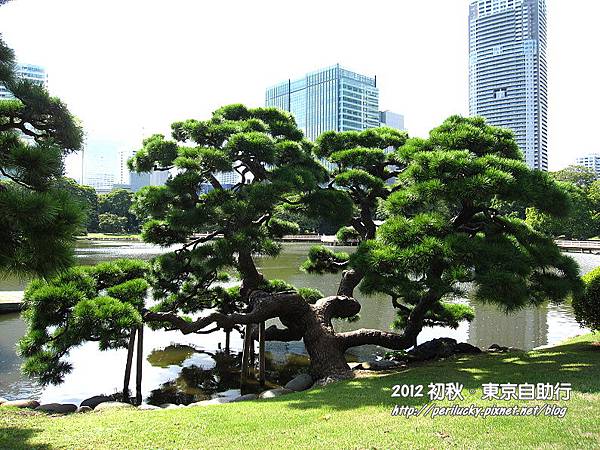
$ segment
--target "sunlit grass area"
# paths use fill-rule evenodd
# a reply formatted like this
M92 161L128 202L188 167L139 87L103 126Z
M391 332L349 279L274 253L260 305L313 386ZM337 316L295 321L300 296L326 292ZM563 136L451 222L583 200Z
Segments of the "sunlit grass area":
M488 354L458 357L412 367L405 371L384 376L364 377L274 399L212 406L153 411L123 410L61 416L49 416L41 413L0 408L0 447L14 449L43 448L179 448L289 448L382 448L600 448L600 335L587 334L570 340L558 346L525 353ZM429 400L426 393L428 383L458 383L463 385L464 400L435 402L437 406L476 405L481 407L522 405L533 406L548 403L568 409L564 418L545 416L531 417L413 417L391 416L395 404L422 408ZM482 384L487 383L572 383L572 399L562 401L482 400ZM392 388L395 384L424 385L425 396L420 398L391 398Z

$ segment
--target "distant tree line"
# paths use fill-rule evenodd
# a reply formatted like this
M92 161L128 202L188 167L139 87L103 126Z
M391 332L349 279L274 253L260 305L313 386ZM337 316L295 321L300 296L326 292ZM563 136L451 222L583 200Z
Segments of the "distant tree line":
M526 213L526 222L535 229L549 236L556 238L578 239L580 240L593 238L600 235L600 180L594 171L584 166L572 165L564 169L549 174L560 183L568 195L571 203L570 214L562 218L551 217L533 208L527 208Z
M131 210L135 194L125 189L117 189L105 194L97 194L93 187L79 184L74 180L69 178L62 178L62 187L67 190L75 197L86 212L87 216L84 226L88 232L119 233L138 233L140 230L140 223L137 217Z

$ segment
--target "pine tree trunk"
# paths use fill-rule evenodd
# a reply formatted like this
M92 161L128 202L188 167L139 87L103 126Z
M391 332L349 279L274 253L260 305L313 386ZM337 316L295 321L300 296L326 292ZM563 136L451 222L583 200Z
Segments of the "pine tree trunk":
M130 402L129 393L129 387L131 372L133 356L135 340L136 332L136 328L132 328L129 341L127 352L127 357L125 371L124 375L123 392L122 391L123 402Z

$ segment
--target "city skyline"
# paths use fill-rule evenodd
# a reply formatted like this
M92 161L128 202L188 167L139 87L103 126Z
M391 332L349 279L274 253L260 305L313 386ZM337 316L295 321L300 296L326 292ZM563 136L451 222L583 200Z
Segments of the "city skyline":
M20 0L0 6L0 25L5 40L15 51L19 60L44 65L50 74L52 94L60 97L83 122L88 138L125 140L145 126L146 136L156 132L168 133L170 122L191 118L204 119L220 105L237 102L259 107L264 101L264 87L274 81L321 67L336 61L360 73L377 74L381 91L380 110L399 111L406 115L405 127L412 136L423 136L450 114L468 114L468 0L405 2L398 4L376 4L373 8L379 20L366 24L353 12L361 5L356 2L318 4L308 1L298 8L294 23L278 21L276 3L266 2L259 5L239 4L235 15L229 14L227 5L193 5L176 1L168 5L149 2L85 2ZM549 155L550 171L569 165L580 154L600 149L589 145L589 130L593 129L592 105L600 99L600 92L585 89L600 76L598 65L588 55L593 54L594 30L593 21L600 9L599 2L580 2L577 9L566 2L548 1L549 97ZM228 17L227 26L237 28L244 41L230 39L225 33L215 45L211 39L222 24L214 23L210 17ZM351 27L359 25L365 34L376 33L376 41L354 38L340 39ZM188 58L196 43L202 48L201 58ZM99 25L110 19L112 33L106 34ZM197 17L205 17L206 26L194 27ZM249 22L250 9L261 12ZM334 24L327 20L334 13L340 18ZM74 177L78 179L80 163L76 161ZM312 32L307 34L303 25L310 22ZM117 6L121 14L115 16L110 12ZM18 24L29 23L27 30ZM286 36L278 41L272 36ZM32 16L30 8L39 12Z

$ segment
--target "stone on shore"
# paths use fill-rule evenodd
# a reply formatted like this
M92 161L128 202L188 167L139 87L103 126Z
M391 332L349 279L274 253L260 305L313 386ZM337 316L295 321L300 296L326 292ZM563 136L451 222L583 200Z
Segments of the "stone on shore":
M501 346L497 344L493 344L489 346L488 351L489 352L496 352L500 353L513 352L520 352L524 351L514 347L511 347Z
M191 403L187 407L204 406L220 404L228 403L232 401L232 399L227 397L217 397L212 399Z
M371 361L373 362L363 363L363 368L374 371L378 371L393 370L402 368L406 367L406 363L404 362L389 360L380 360L378 361ZM367 363L368 367L364 367Z
M4 406L10 406L20 408L29 408L34 409L38 407L40 405L38 401L30 399L22 399L18 400L6 401L1 405Z
M87 406L79 406L81 407L77 408L76 413L84 413L91 412L93 409L91 407Z
M298 392L306 390L310 388L313 384L313 378L308 374L299 374L294 378L287 383L284 387L287 389Z
M149 404L141 404L138 408L138 409L143 410L160 410L161 408L157 406Z
M464 342L460 342L462 343L457 343L454 348L454 353L457 354L475 354L482 353L482 350L480 348Z
M423 361L446 357L450 356L454 353L454 349L457 343L456 339L448 338L438 338L426 342L415 347L408 352L409 355L413 356L416 360Z
M134 406L128 403L118 402L113 401L109 401L107 402L103 402L98 404L94 409L96 411L106 410L111 409L119 409L134 408Z
M256 394L251 393L249 394L242 395L233 399L232 402L236 402L245 401L254 400L258 399L258 395Z
M78 408L75 404L71 404L49 403L47 404L42 404L35 408L37 411L41 411L51 413L58 413L63 414L76 412Z
M265 391L259 394L259 398L263 399L279 397L280 396L288 394L295 392L291 390L286 388L275 388L277 389L273 389Z
M101 395L97 395L99 396L94 396L87 399L81 402L80 406L87 406L93 409L99 404L101 403L108 402L112 401L112 398L107 396Z
M169 403L167 404L161 404L160 407L162 409L177 409L185 407L185 405L181 404L175 404Z

